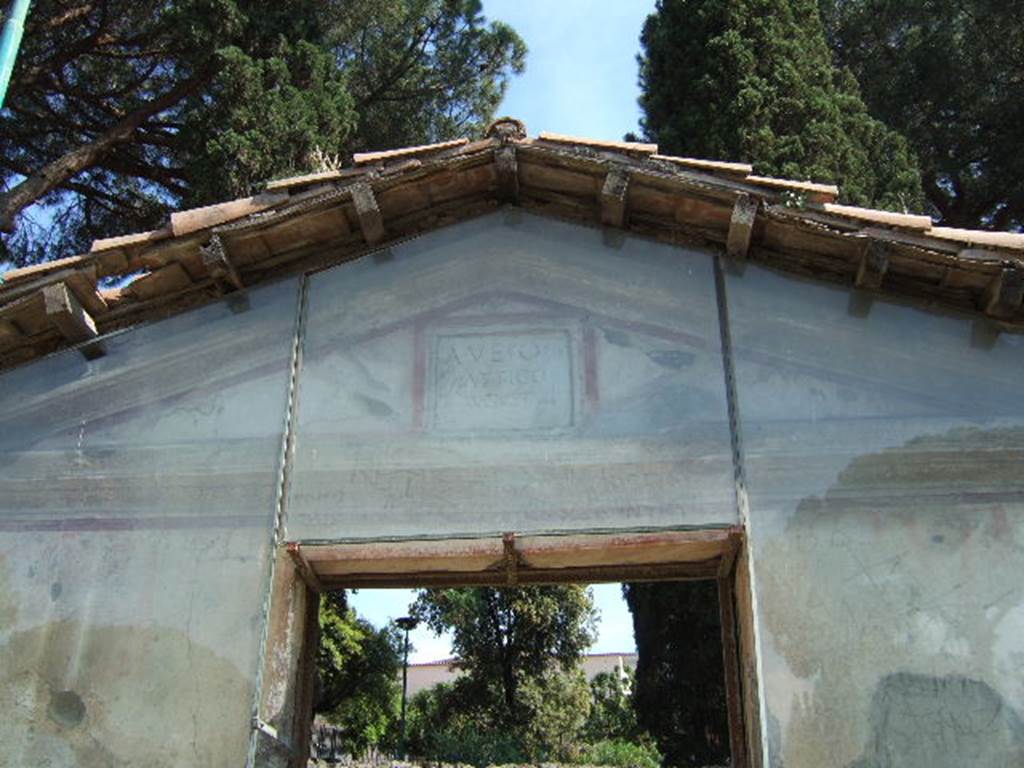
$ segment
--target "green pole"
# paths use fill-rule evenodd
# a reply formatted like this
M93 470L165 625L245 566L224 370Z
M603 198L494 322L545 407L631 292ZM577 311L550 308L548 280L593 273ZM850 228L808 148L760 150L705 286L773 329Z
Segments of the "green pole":
M9 9L8 16L5 22L0 40L0 108L2 108L24 30L24 24L29 8L30 0L12 0Z

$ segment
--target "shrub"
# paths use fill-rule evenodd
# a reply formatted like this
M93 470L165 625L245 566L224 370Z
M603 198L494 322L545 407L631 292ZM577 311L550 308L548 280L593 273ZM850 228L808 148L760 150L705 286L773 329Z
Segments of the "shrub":
M586 746L582 753L580 762L588 765L607 766L613 766L617 768L660 768L661 762L661 756L654 745L620 740L604 740Z
M526 762L526 757L518 739L514 735L492 730L488 731L477 728L471 725L464 725L445 729L435 734L431 740L429 759L436 762L457 764L466 763L482 768L486 766Z

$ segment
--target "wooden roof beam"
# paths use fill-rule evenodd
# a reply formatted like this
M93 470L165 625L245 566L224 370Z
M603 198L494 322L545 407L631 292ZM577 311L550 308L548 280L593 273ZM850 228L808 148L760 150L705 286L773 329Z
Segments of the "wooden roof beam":
M602 223L608 226L619 228L623 228L626 218L627 198L629 179L627 171L621 168L614 168L607 173L600 195L600 209Z
M1014 265L1004 265L1002 269L992 278L982 295L981 307L986 314L994 318L1006 320L1012 319L1021 307L1024 296L1024 270Z
M43 287L42 294L47 317L65 339L72 344L79 344L96 338L99 334L95 322L63 282ZM96 343L84 346L81 351L86 358L93 359L102 356L105 352L101 344Z
M365 242L372 246L378 244L384 239L385 233L383 218L371 186L365 183L359 183L352 186L351 194L354 207Z
M741 193L736 199L731 216L726 245L726 250L729 257L741 261L746 260L750 245L759 205L758 199L746 193Z

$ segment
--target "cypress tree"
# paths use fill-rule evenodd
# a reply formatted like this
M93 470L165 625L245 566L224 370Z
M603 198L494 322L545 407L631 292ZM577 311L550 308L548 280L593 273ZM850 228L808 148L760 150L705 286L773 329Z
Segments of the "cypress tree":
M869 115L852 76L834 67L816 0L659 0L655 12L646 19L641 36L640 75L643 132L667 153L753 162L756 172L789 178L838 183L844 202L899 210L920 209L923 201L919 169L905 139Z

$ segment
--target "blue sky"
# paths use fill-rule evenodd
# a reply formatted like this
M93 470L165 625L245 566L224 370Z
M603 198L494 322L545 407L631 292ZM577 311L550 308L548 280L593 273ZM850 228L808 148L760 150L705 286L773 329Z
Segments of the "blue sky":
M625 0L597 2L590 0L483 0L483 10L488 19L508 22L523 37L529 49L525 73L511 83L499 113L525 121L530 136L546 131L610 140L621 140L626 131L637 131L639 118L636 56L639 51L639 37L644 18L654 10L655 0Z
M621 593L621 586L617 584L592 585L595 602L600 615L598 626L599 637L591 652L632 652L635 648L632 629L632 619ZM407 614L409 605L416 598L413 590L376 590L362 590L350 595L350 605L376 626L380 626L390 620ZM452 655L448 636L436 637L426 628L420 627L411 633L410 638L413 648L410 654L410 661L414 663L438 660Z

